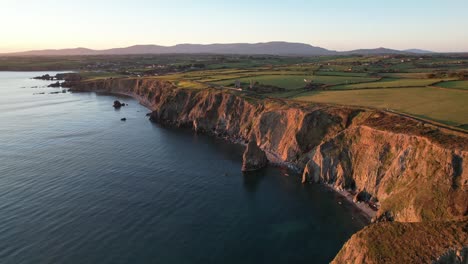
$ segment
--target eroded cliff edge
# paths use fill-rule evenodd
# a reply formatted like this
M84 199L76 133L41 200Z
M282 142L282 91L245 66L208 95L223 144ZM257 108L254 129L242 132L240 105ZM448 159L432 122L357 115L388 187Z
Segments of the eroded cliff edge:
M381 111L361 108L305 104L296 102L268 99L259 99L237 94L231 91L211 89L180 89L170 82L156 79L123 78L76 82L71 85L73 91L96 91L126 94L134 97L152 110L151 119L162 124L191 127L195 130L228 138L233 141L246 142L250 139L255 140L259 148L265 152L270 162L288 164L304 171L303 182L324 183L340 190L346 190L359 194L360 199L370 201L378 207L376 219L406 222L447 221L464 219L468 211L468 150L468 135L451 131L413 119Z
M336 264L341 263L352 263L356 264L365 263L443 263L463 264L468 262L468 221L457 221L441 222L435 221L431 222L409 223L387 222L370 225L356 234L349 240L345 244L332 263Z

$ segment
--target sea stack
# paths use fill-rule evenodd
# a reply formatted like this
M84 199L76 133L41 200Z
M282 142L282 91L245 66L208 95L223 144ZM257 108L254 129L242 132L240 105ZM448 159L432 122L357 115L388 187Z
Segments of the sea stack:
M125 105L126 104L122 104L120 101L116 100L117 101L114 101L113 107L115 108L119 108Z
M252 137L248 144L246 149L243 155L243 160L242 171L245 172L258 170L266 166L268 162L268 160L264 151L259 148L254 137Z

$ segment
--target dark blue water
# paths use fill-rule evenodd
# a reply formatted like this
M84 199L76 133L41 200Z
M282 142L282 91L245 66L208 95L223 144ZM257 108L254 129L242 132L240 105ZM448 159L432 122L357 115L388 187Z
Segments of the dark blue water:
M148 121L145 114L149 111L132 99L119 98L130 105L116 112L111 106L115 96L80 93L48 94L61 89L41 87L50 82L28 79L44 73L35 72L31 73L0 72L0 263L240 263L326 263L332 259L347 239L364 225L345 200L322 186L314 185L301 186L298 176L278 168L268 168L256 174L244 175L240 172L242 147L184 130L163 128ZM127 122L119 121L126 116Z

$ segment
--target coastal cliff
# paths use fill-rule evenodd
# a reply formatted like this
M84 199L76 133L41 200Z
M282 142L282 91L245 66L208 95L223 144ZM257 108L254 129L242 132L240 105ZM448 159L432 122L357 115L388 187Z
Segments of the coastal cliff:
M407 223L389 222L374 224L366 227L348 240L332 262L333 264L346 263L352 263L357 264L366 263L370 264L387 263L445 263L460 264L467 263L468 259L468 221L458 221L454 222L439 222Z
M118 78L83 81L70 84L72 91L92 91L116 93L130 95L152 110L151 119L162 124L192 128L197 131L220 136L235 142L247 143L252 140L271 163L291 166L303 172L302 181L306 183L324 183L338 190L347 191L356 195L356 200L368 203L378 209L374 221L422 222L463 220L468 214L468 186L468 135L452 131L414 119L383 111L361 108L324 105L314 105L298 102L273 99L258 99L232 91L212 89L182 89L167 81L158 79ZM369 228L379 229L396 223L373 225Z

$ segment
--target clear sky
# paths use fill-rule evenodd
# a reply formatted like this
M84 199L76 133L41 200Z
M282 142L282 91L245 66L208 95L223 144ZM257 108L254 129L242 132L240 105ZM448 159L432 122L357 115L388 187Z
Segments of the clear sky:
M217 43L283 41L300 42L335 50L384 47L397 49L418 48L439 51L468 51L468 0L289 0L283 1L247 0L89 0L0 0L0 52L8 52L35 49L85 47L99 49L128 46L136 44L150 44L171 45L181 43Z

